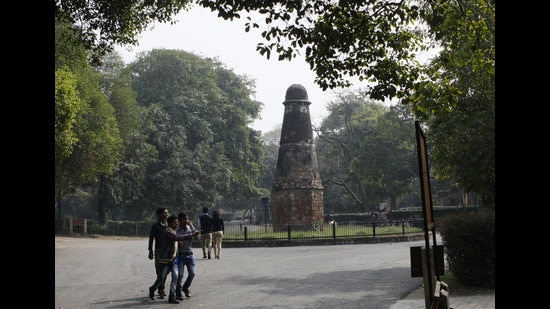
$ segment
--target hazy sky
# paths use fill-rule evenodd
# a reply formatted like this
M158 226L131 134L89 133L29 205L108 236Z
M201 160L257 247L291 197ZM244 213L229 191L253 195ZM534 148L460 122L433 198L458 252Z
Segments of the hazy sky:
M269 131L282 124L284 111L284 102L286 91L291 84L301 84L306 88L310 103L310 116L313 124L320 124L322 118L327 115L326 104L333 99L333 91L329 90L324 92L314 83L315 73L309 69L309 65L300 56L290 61L277 61L277 54L269 60L255 50L257 43L264 41L258 30L245 33L244 26L246 19L227 21L217 17L217 13L197 6L190 10L179 13L176 17L177 23L173 25L156 23L154 29L143 33L139 37L139 46L125 47L116 48L127 64L134 60L136 53L143 51L150 51L155 48L176 49L191 52L202 57L218 58L228 69L232 69L237 75L245 75L256 80L256 99L264 104L260 120L253 122L253 128L265 132Z

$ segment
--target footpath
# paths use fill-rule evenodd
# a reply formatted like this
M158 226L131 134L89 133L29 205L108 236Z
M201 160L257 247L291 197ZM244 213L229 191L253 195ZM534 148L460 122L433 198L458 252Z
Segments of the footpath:
M449 294L448 309L495 309L495 292L485 294L464 296L452 296L452 288L450 285L449 290ZM420 286L418 289L412 292L405 297L399 300L388 309L426 309L424 294L424 287Z

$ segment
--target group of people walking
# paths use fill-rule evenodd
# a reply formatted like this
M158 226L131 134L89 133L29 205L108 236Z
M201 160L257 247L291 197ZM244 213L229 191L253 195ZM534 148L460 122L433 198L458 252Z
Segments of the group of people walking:
M224 229L224 222L220 215L220 213L218 210L214 210L211 217L208 213L209 210L208 207L203 207L202 213L198 218L198 227L201 231L201 244L203 256L204 260L205 258L211 259L211 255L212 247L214 250L214 255L216 259L220 258L221 249Z
M149 298L155 301L155 291L158 291L159 298L163 299L167 296L165 288L167 276L171 272L171 280L167 302L177 304L183 299L183 293L187 297L191 297L190 287L195 275L195 260L193 256L192 245L193 237L201 235L201 245L204 259L211 259L211 251L213 245L215 258L220 258L224 227L223 221L218 210L214 210L211 217L208 213L208 207L204 206L201 214L198 218L197 228L196 229L186 213L180 212L178 216L170 215L166 207L157 208L157 221L151 226L148 245L148 258L155 261L156 280L149 289ZM187 278L183 282L185 269L187 269Z

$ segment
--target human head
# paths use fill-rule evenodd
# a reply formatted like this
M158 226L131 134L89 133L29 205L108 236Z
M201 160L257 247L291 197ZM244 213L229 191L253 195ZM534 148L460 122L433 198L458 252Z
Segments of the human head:
M160 207L156 209L156 211L158 218L162 221L166 220L166 219L168 216L169 215L167 207Z
M178 219L179 221L182 225L186 223L187 223L188 219L188 215L186 213L180 212L178 215Z
M178 221L178 217L175 215L170 215L167 219L167 223L170 228L175 229L177 226L179 222Z
M220 216L220 212L218 210L214 210L212 215L214 219L215 218L219 218Z
M210 209L206 206L205 205L202 209L202 212L205 214L207 214L209 210Z

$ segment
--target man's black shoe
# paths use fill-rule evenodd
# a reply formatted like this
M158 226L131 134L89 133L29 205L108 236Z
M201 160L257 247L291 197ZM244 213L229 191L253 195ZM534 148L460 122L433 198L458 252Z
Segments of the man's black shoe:
M211 259L211 255L209 253L208 255L208 259Z
M174 298L169 298L168 302L171 303L175 304L179 304L180 302Z
M184 300L183 296L182 295L178 295L177 297L176 295L176 299L180 301Z
M165 291L159 291L159 297L160 299L164 299L167 295Z
M154 290L151 286L149 289L149 297L151 300L155 300L155 296L154 294L155 288Z
M184 293L186 297L190 298L191 296L190 292L188 288L184 288L186 289L182 289L182 290Z

